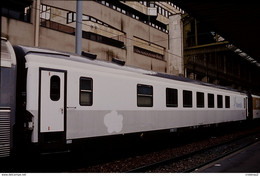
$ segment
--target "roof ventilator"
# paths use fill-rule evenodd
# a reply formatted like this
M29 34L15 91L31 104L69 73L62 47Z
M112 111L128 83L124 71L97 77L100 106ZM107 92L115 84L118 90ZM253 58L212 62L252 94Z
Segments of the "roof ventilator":
M112 62L117 64L123 66L125 65L125 61L121 60L117 58L112 58Z
M82 51L81 55L89 59L94 60L98 57L96 56L98 55L90 53L83 51Z

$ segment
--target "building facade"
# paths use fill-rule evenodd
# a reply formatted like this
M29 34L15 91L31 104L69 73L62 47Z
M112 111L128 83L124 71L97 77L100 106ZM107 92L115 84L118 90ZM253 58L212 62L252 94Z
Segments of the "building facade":
M177 16L181 16L182 11L171 2L133 1L83 1L82 14L82 51L96 54L98 59L110 61L114 58L125 61L127 65L155 71L179 75L183 75L182 52L182 43L176 42L176 38L182 37L182 30L179 26L177 33L178 37L169 37L170 29L174 30L171 24L176 25L175 21L170 24L170 18ZM20 44L22 45L37 46L45 48L68 52L75 52L76 5L76 1L51 1L47 0L21 1L13 1L17 4L15 8L11 6L4 8L2 20L2 36L6 37L14 45ZM177 48L178 52L174 54L175 48ZM179 19L178 25L180 26L180 18Z

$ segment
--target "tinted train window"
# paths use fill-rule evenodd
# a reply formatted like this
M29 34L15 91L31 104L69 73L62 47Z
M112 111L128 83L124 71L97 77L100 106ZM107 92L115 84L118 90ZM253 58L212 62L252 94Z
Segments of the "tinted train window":
M204 93L200 92L198 92L196 93L197 97L197 107L199 108L203 108L204 106Z
M230 96L225 96L225 108L230 108Z
M214 94L208 94L208 108L214 108Z
M80 105L85 106L92 106L93 102L93 82L92 78L88 78L82 77L80 79Z
M137 106L140 107L152 107L153 105L153 87L148 85L144 85L138 84L137 87Z
M178 90L176 89L166 88L166 106L169 107L178 107Z
M60 77L56 75L55 75L51 77L50 82L50 99L53 101L58 101L60 98Z
M223 108L223 96L221 95L217 95L217 107L219 108Z
M192 107L192 91L183 90L183 107Z

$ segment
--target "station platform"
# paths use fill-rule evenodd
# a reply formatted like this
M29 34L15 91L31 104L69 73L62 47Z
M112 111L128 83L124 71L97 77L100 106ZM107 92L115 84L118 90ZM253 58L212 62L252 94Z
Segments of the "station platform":
M212 163L197 170L196 169L196 173L260 173L260 142L258 142L241 150L233 154Z

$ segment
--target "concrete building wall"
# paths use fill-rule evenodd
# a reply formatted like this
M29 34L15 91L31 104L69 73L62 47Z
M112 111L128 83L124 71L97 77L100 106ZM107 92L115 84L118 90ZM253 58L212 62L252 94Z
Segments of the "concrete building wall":
M5 37L9 40L11 44L20 45L34 46L34 31L33 24L16 20L14 19L7 18L3 16L2 17L2 31L1 36Z
M110 8L94 1L83 1L83 15L93 17L107 24L109 27L90 21L83 21L82 30L117 40L125 44L122 48L113 46L84 38L82 40L82 51L86 51L97 55L98 59L111 61L113 57L126 61L126 65L142 68L159 72L165 72L175 74L179 73L169 68L169 46L169 33L158 30L154 27L120 12L116 9ZM58 1L40 0L40 4L52 7L50 8L49 21L45 19L49 26L43 25L39 26L39 36L35 35L36 28L37 11L42 10L40 6L38 8L36 0L33 3L31 19L31 23L22 22L17 20L2 17L2 36L7 36L7 37L13 45L22 44L20 45L37 46L49 49L75 53L75 35L64 32L58 30L58 28L63 28L67 26L68 30L73 31L76 25L75 22L67 23L67 12L76 12L76 1ZM134 48L136 46L140 47L148 52L156 53L160 54L162 59L151 57L147 55L136 52ZM147 6L146 8L138 2L127 2L126 4L130 7L134 5L138 6L140 12L147 15ZM164 23L169 23L168 18L158 13L157 19ZM168 10L173 7L164 2L164 5ZM40 19L40 24L43 24L44 19ZM35 39L39 38L38 44L36 44ZM51 25L55 26L60 25L59 27L50 27ZM136 41L137 37L140 41ZM148 16L147 17L147 21L149 21Z

